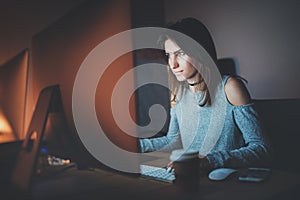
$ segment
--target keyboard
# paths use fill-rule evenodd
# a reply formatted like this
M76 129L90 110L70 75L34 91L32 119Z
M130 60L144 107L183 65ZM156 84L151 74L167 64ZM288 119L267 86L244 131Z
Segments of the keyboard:
M168 172L167 169L161 167L157 167L148 165L140 165L140 172L141 176L145 177L146 178L151 178L155 180L161 181L169 183L173 183L173 182L176 178L175 179L175 175L173 171L172 172Z

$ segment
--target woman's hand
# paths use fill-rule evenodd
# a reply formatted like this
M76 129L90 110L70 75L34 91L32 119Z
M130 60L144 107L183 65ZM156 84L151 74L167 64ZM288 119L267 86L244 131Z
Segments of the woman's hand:
M168 163L166 167L167 171L170 172L174 170L173 165L173 161L172 161Z

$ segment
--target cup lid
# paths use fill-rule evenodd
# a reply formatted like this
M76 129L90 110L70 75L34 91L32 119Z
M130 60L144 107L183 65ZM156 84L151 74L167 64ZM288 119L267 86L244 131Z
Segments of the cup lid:
M198 151L189 150L181 149L176 149L178 150L174 150L171 152L170 159L172 161L182 161L192 159L198 157L199 153Z

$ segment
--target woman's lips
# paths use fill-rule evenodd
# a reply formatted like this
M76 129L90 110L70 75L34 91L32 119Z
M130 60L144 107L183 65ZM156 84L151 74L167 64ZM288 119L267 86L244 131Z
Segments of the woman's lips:
M182 70L178 70L180 71L174 71L174 74L180 74L184 71Z

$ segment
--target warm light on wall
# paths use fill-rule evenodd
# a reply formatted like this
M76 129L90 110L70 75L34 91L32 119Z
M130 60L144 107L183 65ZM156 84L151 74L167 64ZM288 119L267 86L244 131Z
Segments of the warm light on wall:
M14 137L12 129L9 123L5 117L1 110L0 111L0 143L8 141L14 140L15 137Z

